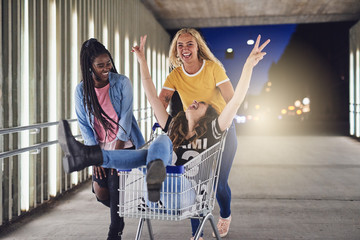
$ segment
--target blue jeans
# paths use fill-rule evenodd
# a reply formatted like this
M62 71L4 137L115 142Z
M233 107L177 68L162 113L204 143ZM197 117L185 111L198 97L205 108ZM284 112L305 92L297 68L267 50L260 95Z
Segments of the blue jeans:
M231 215L231 210L230 206L231 202L231 190L228 184L228 179L229 175L235 155L237 147L237 139L235 126L234 121L230 126L225 142L224 150L223 152L221 165L219 177L216 197L219 205L220 211L220 216L225 219ZM191 219L192 231L193 237L200 223L199 219Z
M192 184L190 180L180 174L168 174L168 175L163 184L162 189L162 193L160 197L161 206L157 203L151 202L147 200L147 205L152 208L161 209L168 214L171 214L175 215L179 213L177 211L181 210L183 212L184 212L193 210L189 207L193 206L196 200L196 193L194 187L196 183ZM145 194L145 200L147 197Z
M107 168L112 168L125 170L134 168L145 165L154 160L159 159L163 161L165 166L170 165L172 160L172 143L168 136L164 135L160 135L151 143L148 149L128 150L124 149L116 150L102 150L103 156L103 163L102 167Z
M102 150L103 154L103 163L102 167L107 168L112 168L124 170L130 169L146 165L151 161L159 159L163 161L165 166L170 165L172 161L172 145L171 141L167 135L160 135L151 143L148 149L130 150L123 149L117 150ZM183 209L191 205L195 202L195 192L192 188L191 182L184 177L180 178L180 174L173 173L170 177L166 178L163 184L164 193L162 194L160 199L164 206L168 211L174 209ZM185 189L191 189L183 194L172 194L177 193L181 192ZM158 203L147 202L152 207Z
M225 142L224 151L222 157L219 179L216 197L219 205L220 211L220 216L225 219L231 215L231 209L230 205L231 201L231 192L230 188L228 184L228 180L230 172L235 155L237 148L237 141L236 130L234 122L233 122L229 129Z

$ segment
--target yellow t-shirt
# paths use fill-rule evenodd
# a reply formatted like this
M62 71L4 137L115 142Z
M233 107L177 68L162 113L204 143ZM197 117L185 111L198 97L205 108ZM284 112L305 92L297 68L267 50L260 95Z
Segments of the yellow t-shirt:
M220 90L218 86L225 82L229 81L229 79L225 72L223 68L216 63L209 61L203 60L203 64L201 68L198 72L194 74L190 74L186 73L182 66L175 68L168 76L164 84L163 88L169 90L178 92L182 101L184 110L185 110L192 104L194 100L198 101L203 101L207 103L212 105L219 113L223 110L226 104L221 94Z

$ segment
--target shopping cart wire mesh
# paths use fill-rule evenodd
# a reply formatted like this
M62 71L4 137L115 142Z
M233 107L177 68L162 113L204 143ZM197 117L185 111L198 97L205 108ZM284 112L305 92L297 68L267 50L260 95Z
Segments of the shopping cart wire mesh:
M212 211L214 207L216 191L220 169L222 153L226 136L226 131L220 141L189 161L184 166L166 166L167 175L162 187L160 194L160 199L157 203L151 202L147 199L146 174L146 165L135 169L119 171L120 180L119 195L119 216L129 218L139 218L139 225L135 239L140 239L143 223L147 221L150 238L153 239L152 229L150 220L159 220L178 221L190 218L199 218L201 222L194 239L198 239L206 221L209 220L214 231L218 239L220 239L213 219Z

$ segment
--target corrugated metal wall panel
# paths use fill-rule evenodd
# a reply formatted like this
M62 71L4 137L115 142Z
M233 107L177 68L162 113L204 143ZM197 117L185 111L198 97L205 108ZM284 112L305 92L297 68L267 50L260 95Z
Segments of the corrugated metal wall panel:
M20 126L23 119L31 124L45 123L51 121L56 121L62 118L73 118L74 87L80 80L81 76L79 62L79 54L82 43L90 37L94 37L105 44L118 63L117 70L122 74L127 73L132 82L136 81L134 93L137 97L136 102L135 113L145 137L149 135L148 126L152 125L154 119L149 116L149 105L141 91L140 74L136 60L130 51L134 42L139 42L140 35L149 34L147 45L151 50L150 69L157 69L158 73L153 76L155 83L163 82L160 72L168 72L162 58L157 57L167 53L170 39L167 33L139 0L71 0L67 1L55 0L18 0L8 1L0 0L1 27L0 36L0 62L1 66L0 73L0 129ZM29 168L23 176L19 156L0 159L0 220L2 224L11 220L22 213L69 189L78 183L88 179L89 171L85 170L71 176L63 173L61 162L62 154L60 148L56 147L52 150L44 150L35 154L30 154L24 163ZM55 134L54 128L48 127L36 132L21 135L17 133L0 135L0 151L4 152L20 147L20 141L25 139L30 145L49 141ZM26 110L26 106L21 105L21 101L27 105L25 97L28 96L28 116L24 116L22 108ZM21 88L25 78L29 85L28 92ZM24 188L28 188L28 196L21 198ZM28 184L22 185L20 179L25 176Z

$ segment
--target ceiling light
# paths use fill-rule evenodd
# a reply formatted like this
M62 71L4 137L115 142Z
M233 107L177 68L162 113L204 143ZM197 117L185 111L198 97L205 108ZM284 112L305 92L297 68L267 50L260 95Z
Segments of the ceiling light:
M249 45L253 45L254 44L254 40L250 39L247 41L248 46Z

